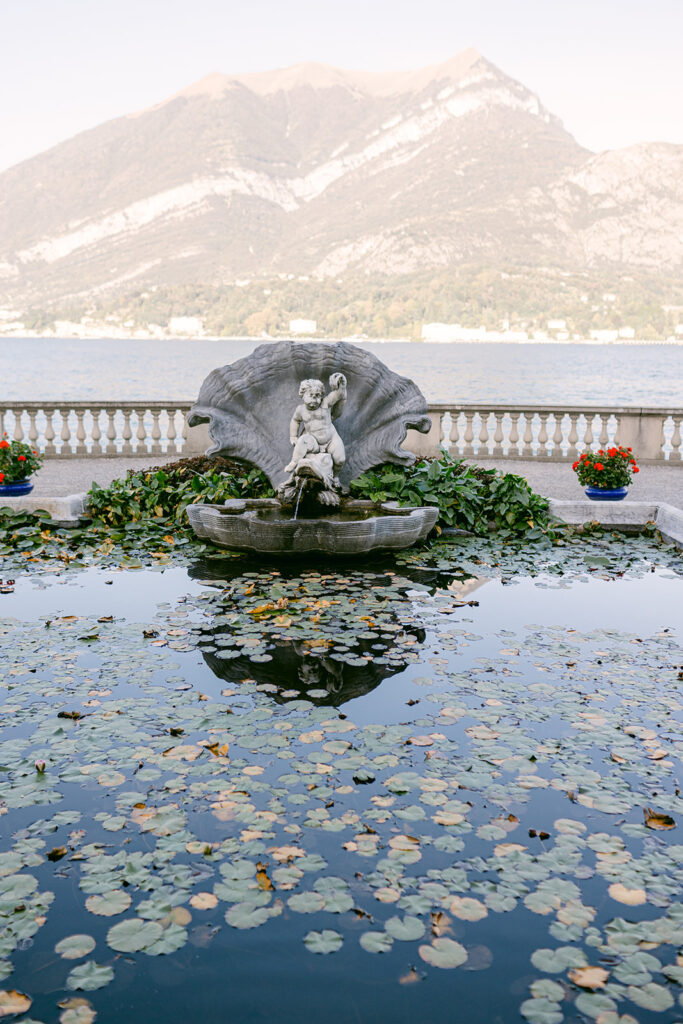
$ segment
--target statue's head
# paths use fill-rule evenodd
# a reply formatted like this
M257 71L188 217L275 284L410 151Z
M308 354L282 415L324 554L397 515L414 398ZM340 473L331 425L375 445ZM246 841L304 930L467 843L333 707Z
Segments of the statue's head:
M306 379L301 382L299 389L299 394L302 398L306 407L312 410L320 407L325 393L325 388L323 382L317 379Z

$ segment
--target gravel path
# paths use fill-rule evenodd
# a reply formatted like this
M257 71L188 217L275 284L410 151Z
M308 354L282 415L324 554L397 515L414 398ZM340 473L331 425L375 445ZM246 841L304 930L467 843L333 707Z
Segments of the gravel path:
M128 469L143 469L164 463L164 456L155 458L118 458L47 460L35 478L34 495L48 497L64 496L88 490L94 480L103 487L115 479L124 476ZM534 490L546 496L564 500L583 498L583 494L569 463L541 463L537 461L505 460L480 460L480 464L488 468L492 467L524 476ZM666 502L683 509L683 462L676 465L662 465L644 466L630 487L627 501L653 501Z

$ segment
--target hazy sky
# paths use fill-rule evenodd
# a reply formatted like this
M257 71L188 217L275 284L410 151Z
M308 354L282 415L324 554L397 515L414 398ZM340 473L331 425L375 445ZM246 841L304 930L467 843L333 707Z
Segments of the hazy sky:
M683 0L0 0L0 96L0 170L100 122L154 104L209 72L236 73L314 61L367 70L406 70L443 61L470 45L539 95L542 101L586 147L596 150L655 140L683 143Z

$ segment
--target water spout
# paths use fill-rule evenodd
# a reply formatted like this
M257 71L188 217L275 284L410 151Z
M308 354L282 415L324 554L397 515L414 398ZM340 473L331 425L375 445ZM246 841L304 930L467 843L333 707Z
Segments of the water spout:
M293 519L296 520L297 518L299 505L305 484L306 480L303 476L300 482L299 489L295 506L294 514Z

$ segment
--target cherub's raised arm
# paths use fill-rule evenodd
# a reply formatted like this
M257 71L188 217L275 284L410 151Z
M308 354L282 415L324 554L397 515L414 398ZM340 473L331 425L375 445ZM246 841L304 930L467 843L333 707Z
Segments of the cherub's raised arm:
M330 391L324 400L325 405L330 411L332 416L336 418L341 414L347 395L347 380L343 373L338 372L331 375L329 379L329 383Z
M299 429L302 422L302 417L300 407L297 407L290 422L290 444L295 445L297 441L299 433Z

